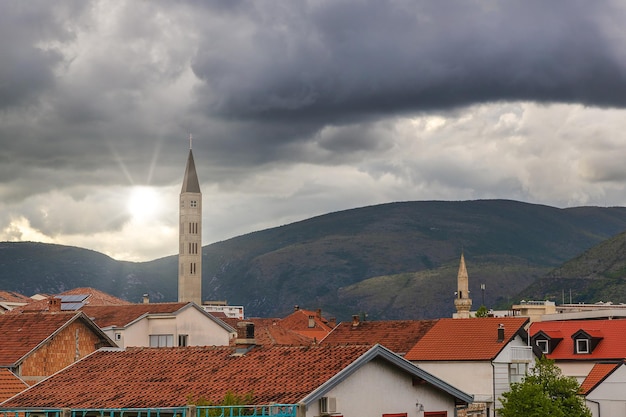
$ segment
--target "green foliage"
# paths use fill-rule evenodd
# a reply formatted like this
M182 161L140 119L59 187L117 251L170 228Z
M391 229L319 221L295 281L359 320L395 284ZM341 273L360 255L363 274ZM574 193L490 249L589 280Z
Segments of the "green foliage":
M543 357L536 361L535 367L525 378L523 382L512 384L509 392L504 393L501 399L502 408L498 410L501 417L542 417L546 416L557 417L591 417L591 411L585 406L583 398L577 395L580 386L574 378L561 375L560 369L549 359Z
M253 403L253 393L249 392L245 394L238 394L230 390L229 390L220 401L214 402L202 396L196 397L191 394L187 396L187 404L202 407L217 407L202 410L199 415L202 417L217 417L225 415L224 410L218 407L228 407L249 405ZM245 416L243 415L253 414L253 410L248 408L241 407L228 410L228 415Z
M475 314L475 317L478 318L488 317L489 310L483 305L480 306L482 307L479 307Z

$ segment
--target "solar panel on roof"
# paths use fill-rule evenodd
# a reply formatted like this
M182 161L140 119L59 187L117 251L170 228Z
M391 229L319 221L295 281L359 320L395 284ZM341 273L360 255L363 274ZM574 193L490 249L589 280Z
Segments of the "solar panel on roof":
M80 303L62 303L61 306L61 310L66 311L74 311L78 310L84 306L86 304L78 302Z
M89 295L87 294L75 294L77 295L71 294L73 295L62 295L60 296L62 303L72 303L81 302L85 300Z

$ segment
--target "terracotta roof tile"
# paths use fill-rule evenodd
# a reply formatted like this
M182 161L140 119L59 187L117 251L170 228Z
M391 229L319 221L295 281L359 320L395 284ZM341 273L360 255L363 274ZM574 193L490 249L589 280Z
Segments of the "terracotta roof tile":
M319 344L364 344L362 343L374 344L379 343L397 354L404 355L434 326L437 320L395 320L391 321L364 321L342 322L329 333Z
M25 303L29 303L33 301L33 299L22 294L16 292L8 291L0 291L0 302L10 302Z
M26 389L28 385L13 373L9 370L5 368L0 368L0 402L4 401L10 398Z
M87 300L87 304L92 305L118 305L133 304L130 302L122 299L111 295L102 291L93 288L87 287L79 287L81 288L76 288L63 292L57 295L76 295L85 294L89 295Z
M243 356L233 356L234 349L226 347L132 348L125 350L101 350L43 381L5 403L3 407L47 407L96 408L184 406L190 398L203 398L214 401L220 401L228 390L240 394L253 393L253 404L265 404L273 402L296 403L369 350L371 346L333 346L297 347L289 346L255 347Z
M456 361L493 360L504 347L524 326L530 319L523 317L507 317L501 318L487 317L485 318L453 319L439 319L434 325L416 344L404 357L412 361L428 361L443 360ZM500 324L504 324L504 342L498 342L498 328Z
M532 337L540 331L552 337L555 335L562 339L550 354L545 355L550 359L557 360L584 360L588 361L611 360L621 360L626 358L626 323L626 319L616 319L612 320L573 320L557 321L535 322L531 324L529 332ZM590 354L578 354L574 353L574 341L571 336L581 330L592 336L600 339L597 345Z
M85 304L90 305L128 305L132 303L113 296L92 288L84 287L86 288L77 288L63 292L54 296L55 297L66 295L85 295L87 296ZM49 298L33 301L26 305L14 309L13 312L39 312L50 311L49 302Z
M319 341L325 337L332 329L328 321L321 316L321 311L313 311L301 309L298 309L288 316L280 320L280 325L284 328L295 332L312 339Z
M228 322L232 327L237 328L237 322L252 322L255 326L255 339L257 344L265 346L278 345L308 346L314 343L314 339L303 335L294 331L284 328L281 324L281 320L274 318L267 319L253 318L254 319L241 320L235 319L232 324L229 320Z
M55 313L57 314L43 313L5 314L0 316L0 332L3 336L3 340L0 346L0 366L11 366L17 363L27 354L75 317L78 313L73 312L69 313Z
M112 327L123 327L140 317L146 314L160 314L175 313L190 303L142 303L140 304L110 305L90 305L84 306L81 310L101 328Z
M618 367L623 365L623 361L618 363L599 363L594 365L594 366L581 385L579 393L583 395L586 395L592 390Z

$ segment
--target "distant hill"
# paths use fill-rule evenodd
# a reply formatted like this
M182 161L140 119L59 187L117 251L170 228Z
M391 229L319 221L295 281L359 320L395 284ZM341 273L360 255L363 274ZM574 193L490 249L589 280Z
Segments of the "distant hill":
M325 315L344 320L355 314L367 314L370 319L400 319L446 317L452 314L458 264L461 251L465 253L474 307L480 306L483 296L488 307L519 301L520 292L565 262L608 239L626 230L626 208L583 207L563 209L506 200L479 200L454 202L432 201L392 203L336 212L287 225L248 234L203 247L203 300L226 300L233 305L244 305L248 316L274 317L287 315L296 304L309 309L322 308ZM143 293L148 293L153 301L171 301L177 298L177 255L142 263L120 262L101 254L83 249L35 243L1 243L0 248L0 288L30 295L34 293L55 293L74 287L91 286L128 300L139 302ZM482 283L486 285L484 295L480 289Z
M554 301L558 303L581 302L588 302L611 301L615 303L626 303L626 233L621 233L588 250L537 280L519 294L519 299L544 299Z

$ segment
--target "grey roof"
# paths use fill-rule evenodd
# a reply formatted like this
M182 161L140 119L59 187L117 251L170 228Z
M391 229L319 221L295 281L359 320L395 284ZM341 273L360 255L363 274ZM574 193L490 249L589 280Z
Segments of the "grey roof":
M182 188L181 193L201 193L192 152L190 148Z

